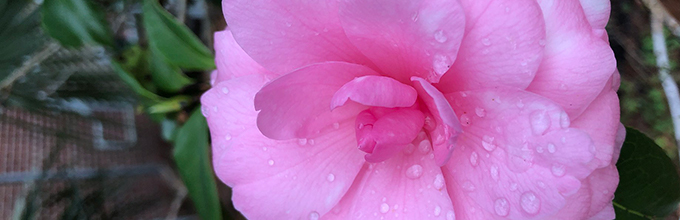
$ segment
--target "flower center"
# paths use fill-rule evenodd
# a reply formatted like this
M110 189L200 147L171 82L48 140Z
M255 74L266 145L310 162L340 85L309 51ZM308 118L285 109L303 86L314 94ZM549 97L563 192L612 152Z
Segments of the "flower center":
M355 129L358 148L368 154L364 158L369 162L380 162L388 159L405 148L424 130L429 133L437 164L442 165L449 159L457 137L462 130L455 113L441 92L424 79L416 77L411 78L413 85L407 85L388 77L371 75L358 77L342 86L335 94L331 102L331 109L341 106L349 100L371 107L357 115Z

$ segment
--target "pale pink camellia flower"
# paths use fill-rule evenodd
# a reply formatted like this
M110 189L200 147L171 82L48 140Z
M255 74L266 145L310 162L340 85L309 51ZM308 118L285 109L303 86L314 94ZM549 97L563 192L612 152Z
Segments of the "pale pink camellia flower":
M214 34L218 69L213 75L213 88L202 96L203 112L209 123L212 139L214 168L219 179L233 188L233 204L249 219L610 219L615 217L611 199L619 181L615 164L625 131L619 123L619 103L616 93L619 83L614 56L604 31L611 5L607 0L329 0L223 0L223 10L230 29Z

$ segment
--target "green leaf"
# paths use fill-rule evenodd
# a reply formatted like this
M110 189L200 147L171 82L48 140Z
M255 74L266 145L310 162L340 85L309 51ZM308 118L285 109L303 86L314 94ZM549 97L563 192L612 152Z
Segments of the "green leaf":
M187 122L180 128L176 136L173 154L174 159L178 167L180 175L188 190L190 198L192 199L201 219L206 220L221 219L221 212L215 179L212 170L209 154L208 129L206 120L199 109L193 111Z
M144 26L150 46L154 52L157 51L170 63L184 69L195 70L206 70L215 69L214 58L211 52L188 28L178 21L169 13L162 8L156 0L145 0L143 7L143 22Z
M621 150L620 157L616 165L618 169L620 177L620 182L615 194L614 203L617 219L661 219L671 213L677 208L680 201L680 180L675 165L660 147L656 145L654 141L635 129L630 128L626 128L626 139Z
M32 1L26 0L0 0L0 45L3 45L0 48L0 82L7 77L7 76L24 62L26 57L30 56L36 52L36 50L43 46L43 38L39 35L40 27L40 17L39 10L35 10L31 12L27 11L30 7Z
M121 67L121 65L114 61L111 61L111 65L114 71L122 80L124 82L137 94L142 97L156 102L162 100L163 98L151 92L146 89L130 74Z
M151 106L147 109L149 113L153 114L160 113L166 113L178 111L182 109L184 107L188 105L191 100L191 97L187 96L177 96L163 101L161 101Z
M151 51L149 55L149 66L153 82L156 86L158 88L164 91L173 93L177 92L186 86L192 84L194 81L186 76L181 70L178 66L168 63L156 51Z
M45 31L52 37L60 42L63 46L72 47L77 47L87 43L97 43L109 46L113 46L113 38L112 33L104 19L104 13L98 8L93 5L87 0L48 0L43 2L42 11L42 21Z

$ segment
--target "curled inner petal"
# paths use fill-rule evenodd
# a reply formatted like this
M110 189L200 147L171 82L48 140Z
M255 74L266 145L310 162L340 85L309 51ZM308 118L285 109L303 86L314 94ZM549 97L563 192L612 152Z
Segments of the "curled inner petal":
M403 148L414 140L422 128L424 123L424 116L421 111L408 108L393 109L375 108L362 111L357 117L356 122L356 132L358 145L359 149L367 153L365 157L366 161L371 162L379 162L384 161L403 149Z
M436 163L441 166L446 164L454 149L453 147L459 134L462 132L461 124L453 109L442 93L424 79L417 77L413 77L410 79L414 82L414 86L418 92L421 98L425 103L430 112L435 119L436 125L430 133L430 138L432 138L432 144Z
M414 88L389 77L369 75L358 77L343 85L334 95L331 102L331 109L334 109L345 104L349 99L362 104L369 106L375 106L391 108L398 107L408 107L413 105L417 98L417 93Z

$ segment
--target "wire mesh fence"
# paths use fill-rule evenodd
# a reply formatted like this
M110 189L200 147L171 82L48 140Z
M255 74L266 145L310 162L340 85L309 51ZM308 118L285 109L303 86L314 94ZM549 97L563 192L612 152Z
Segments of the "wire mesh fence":
M86 47L78 50L58 48L32 67L2 92L3 104L0 108L0 187L0 219L143 219L164 218L171 210L175 189L172 183L176 179L168 167L167 146L161 141L158 128L149 119L135 115L135 98L109 67L109 59L102 48ZM52 44L47 41L45 48Z

